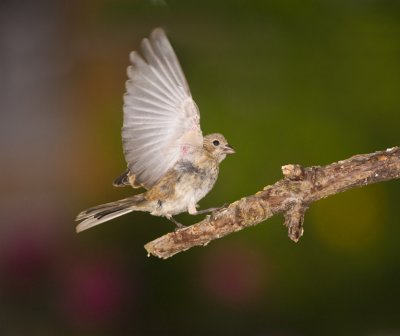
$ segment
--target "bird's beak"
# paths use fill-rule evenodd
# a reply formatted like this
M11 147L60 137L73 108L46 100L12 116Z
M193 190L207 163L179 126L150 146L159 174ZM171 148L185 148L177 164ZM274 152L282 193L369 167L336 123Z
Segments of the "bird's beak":
M226 144L223 149L223 152L226 154L232 154L236 153L232 146L228 144Z

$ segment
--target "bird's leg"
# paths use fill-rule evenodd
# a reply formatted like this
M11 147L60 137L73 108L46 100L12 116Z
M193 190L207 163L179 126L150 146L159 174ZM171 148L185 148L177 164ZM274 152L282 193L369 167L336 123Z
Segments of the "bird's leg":
M216 207L200 210L196 212L196 215L201 214L209 213L220 209L224 207L222 206L220 207Z
M203 214L211 212L222 209L223 208L227 206L228 204L226 203L224 204L223 205L219 207L215 207L201 210L197 210L193 213L192 214L189 210L189 214L196 215Z
M189 214L194 215L196 215L198 213L196 208L197 206L196 204L192 199L188 206L188 210L187 210Z
M175 220L172 216L173 215L170 215L166 216L167 219L171 221L177 226L176 229L177 230L181 230L179 229L186 228L184 227L186 226L181 223Z

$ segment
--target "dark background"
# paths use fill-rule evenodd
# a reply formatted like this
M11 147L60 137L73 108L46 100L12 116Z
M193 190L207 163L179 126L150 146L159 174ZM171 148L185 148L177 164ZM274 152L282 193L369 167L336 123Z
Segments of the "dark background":
M143 244L173 229L171 222L142 213L130 214L76 236L74 229L76 214L84 208L132 195L132 189L114 189L110 183L125 167L121 145L122 99L128 55L154 27L164 26L180 60L201 111L203 133L222 132L238 152L223 162L220 177L213 191L201 203L201 207L216 206L253 193L281 178L280 167L285 164L323 165L357 154L382 150L399 144L400 100L400 2L387 0L221 1L126 0L40 1L2 1L0 5L0 314L0 335L389 335L400 335L400 258L399 181L391 181L340 194L312 205L305 218L305 235L297 245L289 240L281 217L186 252L165 261L146 256ZM202 218L182 215L177 219L192 224Z

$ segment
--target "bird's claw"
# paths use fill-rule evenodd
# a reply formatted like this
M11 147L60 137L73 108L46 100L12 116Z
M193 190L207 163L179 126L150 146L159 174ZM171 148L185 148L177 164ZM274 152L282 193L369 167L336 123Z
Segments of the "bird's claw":
M175 228L175 232L176 232L185 228L186 228L186 226L178 222L175 222L176 226Z
M224 208L229 204L227 203L225 203L225 204L219 207L210 208L202 210L196 212L196 216L197 215L208 213L212 213L216 211L218 211Z
M173 222L176 226L175 231L178 231L186 227L185 225L177 221L171 216L167 216L167 220L168 219Z

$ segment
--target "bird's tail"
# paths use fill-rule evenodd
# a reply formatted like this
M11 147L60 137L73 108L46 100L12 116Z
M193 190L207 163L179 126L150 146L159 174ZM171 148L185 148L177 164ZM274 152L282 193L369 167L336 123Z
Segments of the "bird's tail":
M114 202L112 202L96 206L83 211L76 216L76 221L83 221L77 225L76 229L77 233L85 230L102 223L123 215L133 211L146 211L145 203L146 201L142 193L131 197L127 198Z

